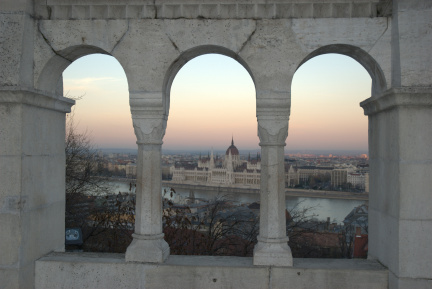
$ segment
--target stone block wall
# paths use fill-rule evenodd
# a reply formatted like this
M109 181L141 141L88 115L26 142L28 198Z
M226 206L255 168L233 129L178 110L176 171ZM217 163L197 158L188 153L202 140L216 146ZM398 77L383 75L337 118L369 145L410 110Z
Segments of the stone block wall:
M319 288L323 289L346 288L369 289L385 289L388 285L388 274L387 269L375 261L360 260L295 259L293 267L252 266L252 258L242 257L192 256L170 256L164 264L145 264L124 262L124 256L119 254L93 254L87 253L70 255L72 254L50 254L36 262L36 289L55 288L63 289L82 288L102 289L119 288L132 288L155 289L176 288L183 289L219 288L279 289L302 289Z
M40 95L33 91L12 90L0 90L0 222L2 232L0 246L0 288L34 288L34 261L44 255L55 250L61 251L64 247L64 212L65 208L64 181L64 168L65 164L64 147L64 130L65 120L64 113L69 111L72 102L68 100L60 100Z

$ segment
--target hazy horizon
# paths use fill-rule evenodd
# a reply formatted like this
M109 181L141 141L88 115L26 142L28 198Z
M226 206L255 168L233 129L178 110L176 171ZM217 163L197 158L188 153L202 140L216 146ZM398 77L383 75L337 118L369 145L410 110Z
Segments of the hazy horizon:
M364 154L368 154L368 151L360 150L317 150L295 149L290 150L285 150L285 155L290 154L304 154L327 155L331 154L334 155L339 155L352 156ZM162 153L178 154L183 153L187 153L200 154L200 153L204 156L211 153L211 150L199 149L162 149ZM130 148L96 148L96 150L99 150L105 153L119 153L134 154L137 152L137 148L134 149ZM260 153L260 149L243 150L239 149L240 155L248 155L250 152L253 157L256 153ZM225 149L213 149L214 154L224 155L226 151L226 147Z
M191 60L177 73L171 88L170 109L166 132L163 142L163 150L209 150L213 149L224 150L229 146L233 135L235 143L239 150L259 150L259 141L257 133L255 86L248 72L236 61L228 57L214 54L208 54ZM358 103L369 97L371 89L371 80L365 69L353 59L341 55L329 54L313 58L301 66L296 72L292 81L291 102L291 111L288 136L285 151L314 150L337 151L344 150L367 151L367 119ZM136 148L136 143L129 106L129 96L126 76L120 64L113 57L98 54L79 58L63 72L65 96L83 96L74 106L74 119L79 132L87 131L96 146L103 148Z

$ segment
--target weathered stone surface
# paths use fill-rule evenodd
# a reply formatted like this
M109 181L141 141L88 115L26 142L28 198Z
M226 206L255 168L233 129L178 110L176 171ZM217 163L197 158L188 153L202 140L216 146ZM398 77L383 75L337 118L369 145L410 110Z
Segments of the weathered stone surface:
M3 240L0 244L0 249L2 253L2 257L0 261L0 269L4 267L18 268L19 264L19 248L21 244L21 226L19 218L17 212L0 212L0 224L2 224L2 230L9 232L3 236ZM8 202L2 206L9 205L11 202L9 198Z
M114 53L115 48L128 30L129 26L126 20L106 20L101 21L42 21L38 22L36 32L36 43L40 50L35 50L35 69L34 78L37 88L54 93L62 72L71 62L84 55L95 53ZM64 33L64 31L70 31L70 33Z
M64 239L65 233L64 212L65 202L64 199L62 201L45 205L43 208L36 208L28 206L27 211L22 211L20 215L21 221L21 237L20 266L23 267L29 265L34 265L34 261L40 257L53 251L64 251ZM34 246L34 244L38 244L38 246Z
M432 229L430 220L431 214L427 207L432 201L430 194L432 163L430 155L430 148L427 144L429 137L432 132L430 127L423 124L432 122L430 118L432 107L430 88L412 87L392 89L378 97L374 97L363 102L362 105L369 116L369 131L371 178L371 188L374 188L370 195L369 220L369 256L380 260L384 265L388 266L391 273L390 288L407 288L404 286L427 286L425 280L431 277L432 268L429 261L432 257L428 250L424 250L431 241Z
M0 13L3 12L21 13L24 12L31 12L32 10L32 1L26 0L3 0L0 9Z
M112 55L121 63L127 77L129 86L129 91L136 93L149 93L162 91L165 74L171 64L179 55L164 31L164 21L160 20L153 21L147 20L130 20L128 31L117 45Z
M274 116L268 111L263 112L257 103L258 135L260 140L261 152L261 170L260 199L260 229L258 237L258 242L254 249L254 265L277 266L292 266L293 263L291 250L287 244L288 240L286 231L285 204L285 188L284 151L285 141L288 135L288 113L284 116L282 111L273 108Z
M136 238L126 260L89 262L94 267L80 270L80 264L54 260L43 264L61 269L58 280L42 269L37 274L39 288L76 286L67 283L83 275L89 287L126 287L132 284L157 288L166 287L179 280L178 287L226 288L231 287L265 288L269 284L276 288L309 288L321 283L328 287L359 288L387 287L386 272L352 271L341 267L315 268L299 268L295 260L292 268L253 267L235 259L228 259L232 267L223 266L219 258L214 264L203 259L189 259L185 262L170 258L165 265L138 264L134 261L162 262L167 256L168 249L161 234L160 181L160 150L169 111L170 86L178 70L191 58L208 53L220 53L236 59L247 69L254 81L257 98L257 114L263 161L269 163L262 171L262 192L266 193L261 205L262 230L254 264L291 266L284 230L282 182L283 145L286 137L291 106L291 81L298 67L313 57L326 53L338 53L350 56L361 64L372 77L371 98L361 104L369 118L370 181L369 226L369 257L377 259L390 269L390 288L431 287L431 200L432 83L431 32L432 6L429 0L398 0L390 1L368 0L283 0L279 1L247 0L204 1L190 0L76 0L3 0L0 9L0 213L2 228L8 235L0 245L0 284L7 288L33 288L34 260L53 250L62 250L64 234L64 158L62 144L64 140L64 115L73 103L63 98L61 73L73 61L88 54L101 53L113 55L125 70L129 84L131 112L140 149L140 170ZM372 282L359 284L359 280L372 278ZM346 285L349 276L354 282Z
M127 249L125 259L129 262L144 262L161 263L170 255L170 249L164 238L162 227L162 198L160 193L162 189L161 178L161 151L162 139L165 133L166 125L166 118L152 114L148 115L148 110L140 110L143 103L136 101L132 107L133 123L138 145L136 197L135 222L135 231L132 242ZM162 110L154 110L162 115Z
M292 21L288 20L262 20L257 22L257 28L239 54L249 67L256 87L257 97L257 103L261 97L270 97L281 92L287 92L291 91L291 80L298 65L294 59L304 58L305 54L302 50L302 48L296 40L292 27ZM286 93L283 97L289 97ZM292 57L285 57L290 54ZM279 97L283 96L280 93Z
M334 1L300 0L268 1L260 0L256 1L244 0L239 1L227 0L222 2L213 0L202 2L187 0L159 0L155 1L151 0L142 1L132 0L119 2L111 0L101 2L95 1L75 1L53 0L46 2L38 0L36 4L37 15L45 19L88 19L131 18L170 19L186 18L191 19L201 18L222 19L240 19L244 18L255 19L264 18L268 19L281 18L330 17L376 17L380 6L380 0L359 0L355 1L343 0ZM323 7L327 12L322 15ZM128 7L133 6L133 11Z
M54 250L62 250L64 246L64 210L65 206L64 183L64 142L65 118L64 113L70 110L72 102L38 94L32 91L14 90L0 90L0 114L2 151L0 157L1 178L0 201L0 221L2 229L5 233L0 244L0 270L2 274L1 285L7 288L32 288L34 284L34 260Z
M394 69L401 70L392 72L394 75L393 86L430 86L430 80L432 77L432 58L429 47L432 41L432 37L430 21L432 17L432 7L430 5L420 6L429 1L414 1L420 3L415 6L411 6L411 1L399 1L395 2L402 6L394 15L393 22L395 26L393 30L397 29L397 35L394 31L393 39L394 59ZM407 8L403 7L409 3Z
M0 213L9 213L13 212L19 208L21 200L20 196L21 186L21 156L9 156L0 156L0 171L2 172L0 175L0 184L3 184L0 187Z
M162 263L168 258L170 254L170 250L169 246L163 238L163 234L155 235L141 235L136 233L132 235L134 239L128 247L125 256L125 260L128 262L137 262L158 263Z
M191 256L170 256L165 264L154 265L124 262L123 255L97 254L90 254L52 254L36 262L36 288L50 288L54 285L58 288L191 288L302 288L387 288L388 276L387 270L377 262L365 260L334 260L312 259L294 259L294 267L290 268L259 266L252 266L252 258L229 257Z
M21 55L22 49L21 45L24 27L24 15L13 15L0 13L0 55L3 55L0 59L0 86L15 86L19 84L20 78Z
M396 277L393 273L389 272L389 288L402 289L408 288L425 289L430 289L432 286L432 281L431 279L413 278L400 278Z
M211 45L220 46L228 49L236 53L238 53L247 41L256 28L256 22L253 20L225 20L221 21L215 20L164 20L164 29L166 33L180 53L184 52L192 48L204 45L210 46Z
M367 20L363 19L297 19L292 21L293 25L292 26L293 32L297 40L304 50L310 52L322 46L334 44L343 44L354 45L368 52L376 43L388 28L387 20L384 18L372 18Z
M432 220L423 220L419 219L417 220L403 220L399 221L399 265L398 276L401 277L425 279L430 279L432 268L431 259L432 261L432 254L431 250L425 249L429 247L432 241Z
M1 268L0 273L0 279L2 283L2 288L7 289L15 289L19 283L19 270L14 268L4 268L0 267Z
M22 140L20 131L21 125L21 115L22 108L20 105L12 103L1 103L0 106L0 155L5 156L10 156L19 155L21 149L20 145ZM0 91L0 99L4 95L2 91Z
M388 275L383 271L383 267L378 263L362 260L339 260L309 259L294 259L294 267L290 270L274 267L272 270L271 288L299 288L303 289L314 288L362 288L366 289L373 288L385 288L388 280Z

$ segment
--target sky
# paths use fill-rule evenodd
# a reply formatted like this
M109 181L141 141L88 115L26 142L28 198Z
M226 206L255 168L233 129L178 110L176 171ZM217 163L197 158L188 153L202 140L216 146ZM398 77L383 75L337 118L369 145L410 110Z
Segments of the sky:
M259 150L257 130L255 91L254 84L249 74L237 61L225 56L214 54L208 54L191 59L177 74L171 88L170 109L163 149L201 150L205 152L212 148L216 150L226 149L230 144L232 136L239 150ZM371 96L371 78L363 67L354 60L346 56L334 54L326 54L311 59L301 66L296 72L292 83L291 112L286 150L352 150L367 151L367 119L358 103ZM89 134L95 146L101 148L136 148L128 97L128 86L126 76L120 64L112 56L94 54L77 59L63 72L64 92L66 97L80 98L73 109L73 117L79 131Z

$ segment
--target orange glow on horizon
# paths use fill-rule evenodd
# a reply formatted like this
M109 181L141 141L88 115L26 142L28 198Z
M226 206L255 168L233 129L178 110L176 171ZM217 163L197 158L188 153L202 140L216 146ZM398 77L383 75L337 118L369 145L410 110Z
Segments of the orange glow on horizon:
M232 135L238 149L259 149L259 141L257 134L255 87L249 75L243 67L234 60L223 56L210 55L195 58L186 64L177 74L171 89L170 109L163 149L193 149L197 150L224 149L230 145ZM346 149L367 150L367 120L358 104L370 95L370 78L362 67L347 57L331 55L316 57L303 64L297 71L292 82L291 103L291 111L286 150L310 149ZM80 131L89 131L96 146L104 148L136 148L136 140L133 129L128 96L128 87L126 78L118 63L112 64L116 73L112 75L101 65L90 62L92 69L101 68L95 74L87 73L87 68L74 68L75 65L88 65L86 59L78 59L71 67L70 72L65 70L64 81L64 91L71 96L85 95L75 106L75 121ZM343 65L334 65L335 61L342 61ZM107 63L106 55L103 64Z

